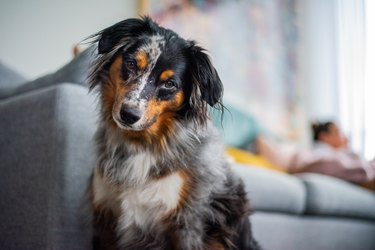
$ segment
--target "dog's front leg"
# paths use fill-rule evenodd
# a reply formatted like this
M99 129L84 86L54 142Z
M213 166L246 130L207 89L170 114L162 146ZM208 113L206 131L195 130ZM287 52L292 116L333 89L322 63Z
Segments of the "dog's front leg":
M197 228L193 229L192 227L188 226L189 227L179 229L173 232L174 236L172 241L173 249L186 250L202 250L207 249L204 247L203 236L203 232L200 231L202 230L197 230ZM194 223L194 221L191 222Z
M169 240L173 249L186 250L205 250L205 236L203 219L200 215L193 212L188 209L184 211L180 211L180 213L176 214L175 218L171 218L171 222L168 235Z

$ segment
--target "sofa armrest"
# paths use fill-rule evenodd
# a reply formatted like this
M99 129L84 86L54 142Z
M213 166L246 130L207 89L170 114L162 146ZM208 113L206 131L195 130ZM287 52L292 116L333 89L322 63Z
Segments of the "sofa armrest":
M92 139L96 125L95 103L92 96L89 96L87 88L72 84L61 84L54 86L30 92L0 101L1 132L0 141L0 167L1 171L0 180L0 241L3 249L91 249L91 229L85 221L85 215L81 207L88 180L94 165L94 153Z

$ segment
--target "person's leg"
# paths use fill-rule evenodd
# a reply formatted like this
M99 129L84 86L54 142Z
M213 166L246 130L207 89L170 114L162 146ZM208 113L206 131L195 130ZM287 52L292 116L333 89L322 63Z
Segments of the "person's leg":
M256 149L258 154L265 158L273 164L280 167L285 170L289 170L291 166L292 160L295 154L296 149L290 146L285 146L284 144L275 142L262 136L258 136L256 140Z

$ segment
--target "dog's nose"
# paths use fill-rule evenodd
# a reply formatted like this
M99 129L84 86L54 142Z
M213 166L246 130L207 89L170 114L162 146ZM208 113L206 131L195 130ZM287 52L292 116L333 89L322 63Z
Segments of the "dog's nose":
M124 105L121 107L120 114L121 119L125 124L130 125L131 125L135 123L139 120L140 120L141 116L138 110L134 109L135 108L130 108Z

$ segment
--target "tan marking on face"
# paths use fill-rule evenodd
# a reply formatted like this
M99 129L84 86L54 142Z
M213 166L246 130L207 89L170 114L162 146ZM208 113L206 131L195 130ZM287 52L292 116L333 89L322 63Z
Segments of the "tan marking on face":
M110 83L113 85L118 86L122 81L121 75L122 63L122 56L118 56L114 61L110 67L109 72Z
M136 56L137 64L137 65L140 70L144 70L146 67L148 63L148 61L147 54L143 52L138 52Z
M175 113L181 106L184 100L184 95L182 91L178 92L172 100L164 101L158 101L153 99L148 103L148 107L145 116L147 117L146 120L150 122L156 120L150 127L144 130L140 131L124 131L124 135L127 139L131 139L134 143L145 144L152 144L154 150L160 150L164 149L167 145L167 136L172 134L173 132L175 120Z
M112 65L111 64L109 81L105 84L103 85L101 95L102 108L107 122L108 122L111 127L116 126L116 125L112 117L112 111L116 98L116 88L117 84L118 84L115 76L119 74L117 71L118 71L120 67L119 64L121 64L121 59L116 59L114 63Z
M130 91L129 86L124 84L123 82L121 70L122 70L122 56L118 56L114 61L110 67L109 72L109 81L103 86L101 98L103 110L105 113L106 119L110 124L111 126L118 127L114 121L112 116L112 112L119 113L121 107L122 101L127 93Z
M174 112L178 110L182 104L183 103L184 95L182 91L179 91L179 92L175 94L174 98L170 100L166 100L158 101L154 99L150 100L150 101L148 105L148 109L146 115L150 117L154 117L158 115L162 115L163 113Z
M150 120L156 120L155 124L152 125L149 129L152 134L158 135L162 135L165 129L169 128L169 123L172 127L171 120L173 118L175 113L181 106L183 102L184 96L182 90L175 95L173 99L165 101L158 101L153 99L149 102L147 110L145 116Z
M162 81L162 82L167 80L173 76L174 75L174 71L170 70L165 70L160 76L160 81Z

